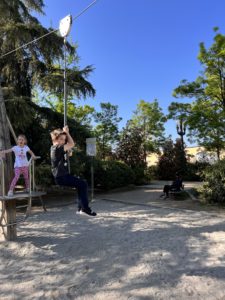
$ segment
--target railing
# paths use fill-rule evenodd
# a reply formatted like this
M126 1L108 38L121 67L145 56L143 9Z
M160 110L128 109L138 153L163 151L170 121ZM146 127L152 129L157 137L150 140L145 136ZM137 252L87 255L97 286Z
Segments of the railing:
M5 160L0 156L0 170L1 174L2 194L0 198L1 203L0 208L0 226L2 229L4 235L8 237L12 235L14 240L16 233L16 225L23 222L27 219L31 212L32 206L32 198L39 197L43 208L45 212L46 210L45 205L41 197L46 193L41 191L37 192L36 190L35 175L35 160L41 158L39 157L31 158L28 163L29 173L29 185L30 189L28 194L17 192L12 198L6 197L5 188ZM18 209L22 208L27 208L24 216L18 218L16 213ZM16 205L16 199L25 199L25 197L28 201L26 205L22 204L23 205ZM7 201L15 201L15 205L11 206L7 206ZM5 233L4 228L7 228L7 231ZM11 239L11 237L8 238Z
M42 158L40 157L35 157L35 159L31 157L29 161L29 179L30 193L31 195L32 191L35 191L36 189L35 174L35 160Z
M5 197L5 170L4 161L2 157L0 157L1 169L1 178L2 192L2 196Z
M36 188L35 175L35 161L36 159L40 159L42 157L37 157L34 159L31 157L29 161L29 178L30 194L31 194L33 190L34 192ZM5 185L5 165L4 160L1 156L0 158L0 162L1 166L0 165L1 175L1 180L2 192L2 196L4 197L6 196Z

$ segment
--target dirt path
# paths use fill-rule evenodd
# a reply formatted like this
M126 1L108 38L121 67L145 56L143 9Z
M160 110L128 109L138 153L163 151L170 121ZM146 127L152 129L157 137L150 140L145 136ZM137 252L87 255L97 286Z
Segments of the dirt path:
M161 206L136 205L97 200L92 206L99 212L98 217L94 218L76 215L74 206L51 208L46 214L36 210L27 223L22 224L18 229L20 236L17 242L0 242L0 300L16 299L54 299L65 300L69 299L80 300L148 300L171 299L175 300L198 299L210 300L225 299L225 222L223 214L168 208Z

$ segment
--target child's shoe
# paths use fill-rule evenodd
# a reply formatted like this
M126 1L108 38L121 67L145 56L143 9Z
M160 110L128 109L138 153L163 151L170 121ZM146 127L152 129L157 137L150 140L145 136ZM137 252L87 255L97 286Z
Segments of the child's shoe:
M83 215L95 216L98 215L89 208L87 209L82 209L80 210L80 214Z
M13 197L14 194L12 190L9 190L7 196L9 197Z

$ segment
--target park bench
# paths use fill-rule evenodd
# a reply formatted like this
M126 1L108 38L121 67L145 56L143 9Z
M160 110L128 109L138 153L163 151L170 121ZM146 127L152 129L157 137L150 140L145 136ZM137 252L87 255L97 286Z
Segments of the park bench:
M177 188L171 189L169 192L169 196L170 194L171 198L175 199L177 195L181 194L182 192L183 194L184 188L184 184L182 184L182 186L180 190L176 189Z

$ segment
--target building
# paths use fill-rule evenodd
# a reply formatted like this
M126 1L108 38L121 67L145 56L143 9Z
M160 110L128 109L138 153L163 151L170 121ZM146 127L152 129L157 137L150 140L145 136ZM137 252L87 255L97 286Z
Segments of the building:
M216 153L207 151L204 147L200 146L194 146L192 147L187 147L185 150L188 158L191 163L202 162L207 162L212 163L216 161L217 161L217 157ZM153 166L157 165L160 155L155 153L151 153L153 154L149 154L147 158L147 162L148 166ZM221 156L221 158L225 158L225 150L224 150Z

